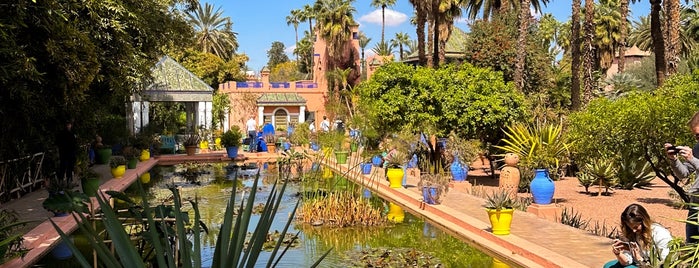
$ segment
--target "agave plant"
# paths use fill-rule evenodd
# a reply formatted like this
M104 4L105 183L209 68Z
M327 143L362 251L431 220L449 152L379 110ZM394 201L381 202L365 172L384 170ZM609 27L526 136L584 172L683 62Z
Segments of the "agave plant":
M619 184L622 188L627 189L633 189L633 187L644 186L649 184L651 180L653 180L655 176L652 169L647 161L640 159L627 158L623 158L619 161L617 175L619 179Z
M240 203L238 216L234 218L236 191L232 191L217 240L211 267L254 267L264 246L274 217L282 200L282 195L286 187L286 181L278 190L276 182L271 190L254 232L246 237L252 214L258 187L259 173L258 173L246 201ZM200 233L207 228L201 224L197 200L190 200L194 214L194 224L191 224L191 233L185 226L188 220L182 210L182 201L177 188L171 187L173 195L175 223L174 229L169 226L167 222L156 220L157 216L166 213L161 205L153 209L148 203L148 198L140 183L137 183L141 199L144 220L150 228L146 228L144 236L152 245L157 267L202 267L201 256ZM115 250L114 254L107 246L98 231L93 228L88 218L81 213L73 213L73 217L79 222L79 229L85 234L90 245L97 252L97 258L102 267L149 267L126 232L114 209L110 207L106 196L100 194L97 199L103 213L102 222ZM266 267L275 267L287 250L279 251L294 216L294 208L266 263ZM92 267L91 263L81 254L75 245L68 243L81 267ZM132 202L124 194L116 192L107 192L110 196ZM70 238L56 224L51 222L64 240ZM328 251L311 267L316 267L330 251ZM187 239L189 232L194 236L191 242ZM234 180L233 185L237 185L237 176L233 176ZM171 248L172 244L180 245L177 249ZM173 236L177 242L172 241Z
M588 193L589 193L589 187L595 184L596 180L596 178L587 173L583 172L582 172L578 174L577 178L581 186L582 186L585 188L585 192Z
M586 163L583 168L583 172L588 174L595 179L595 183L599 186L598 196L602 194L602 188L605 188L605 193L608 193L609 188L618 185L618 179L616 176L616 171L614 167L614 163L611 159L607 158L597 158L590 163Z

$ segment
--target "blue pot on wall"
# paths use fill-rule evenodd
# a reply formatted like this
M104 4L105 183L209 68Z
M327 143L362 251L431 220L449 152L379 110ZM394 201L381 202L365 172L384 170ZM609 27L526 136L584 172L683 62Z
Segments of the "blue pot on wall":
M415 168L417 167L418 159L417 155L415 154L413 154L411 158L407 164L407 168Z
M227 155L230 158L236 158L238 154L238 151L239 147L226 147Z
M426 186L422 188L422 193L424 202L431 205L439 204L438 201L438 195L437 190L439 190L435 187L428 187Z
M377 167L381 167L381 165L383 161L382 157L378 155L376 155L372 157L372 164Z
M461 163L457 156L454 160L450 167L450 170L454 181L465 181L467 177L467 174L465 166Z
M317 143L313 142L310 144L310 148L314 151L318 151L320 148L320 147Z
M362 174L366 175L371 174L372 164L370 163L363 163L361 164Z
M72 251L67 243L72 243L72 241L60 241L51 251L51 256L56 259L59 260L66 260L72 257L73 255Z
M542 205L546 205L551 203L554 194L555 186L553 180L550 178L548 169L535 169L535 175L533 179L530 183L530 190L532 194L534 203Z

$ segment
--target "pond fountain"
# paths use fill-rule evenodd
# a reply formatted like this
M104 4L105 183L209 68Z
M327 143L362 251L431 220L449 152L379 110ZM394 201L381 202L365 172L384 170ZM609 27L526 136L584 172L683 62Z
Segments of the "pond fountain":
M345 227L313 226L295 221L288 232L290 234L300 234L298 240L284 255L277 267L309 267L329 250L331 251L320 264L320 267L401 267L510 267L501 262L424 221L404 211L401 207L371 195L370 202L381 209L383 217L392 220L381 226L363 226ZM197 198L202 221L208 228L209 232L201 236L202 267L211 266L216 240L233 186L233 176L238 176L239 187L251 187L259 169L253 165L240 167L227 163L167 166L158 166L151 170L149 183L144 184L152 205L165 201L172 196L166 185L178 185L183 200ZM308 190L307 184L296 182L288 185L270 231L282 230L300 197ZM278 174L261 168L255 205L260 205L265 202ZM333 175L333 178L312 183L314 190L327 189L335 187L345 189L358 187L342 178ZM271 253L262 251L257 266L263 267ZM249 230L253 230L260 216L254 214ZM240 200L245 191L237 194L236 201ZM359 195L368 196L360 188Z

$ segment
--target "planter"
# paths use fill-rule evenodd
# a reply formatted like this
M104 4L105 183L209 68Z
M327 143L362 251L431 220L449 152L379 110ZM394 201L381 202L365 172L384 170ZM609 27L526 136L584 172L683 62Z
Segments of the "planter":
M388 177L389 183L390 188L401 188L403 180L404 172L402 168L388 168L386 175Z
M209 142L207 141L201 141L199 144L199 148L202 149L209 149Z
M422 189L422 193L424 202L428 204L433 205L439 204L439 196L438 189L437 187L429 186L423 186Z
M227 156L230 158L236 158L238 154L239 147L235 146L237 147L226 147Z
M271 144L267 144L267 151L270 153L276 153L276 144L269 143Z
M72 241L60 241L51 251L51 256L56 259L59 260L66 260L72 257L74 255L73 254L68 243L72 243Z
M363 191L363 197L368 199L372 197L372 193L371 192L368 188L364 188Z
M146 184L150 182L151 178L151 174L148 172L144 173L139 177L141 183Z
M96 156L95 160L97 164L108 164L111 156L112 154L112 149L110 148L102 148L96 150Z
M333 178L333 173L331 169L327 167L324 167L323 169L323 173L322 178L324 179L328 179Z
M336 151L335 154L337 164L347 164L347 161L349 153L346 151Z
M320 164L316 162L312 163L311 167L311 171L319 171L320 167Z
M534 203L542 205L546 205L551 203L554 193L555 187L554 183L550 178L549 174L548 169L535 169L535 175L533 179L530 183L530 190L532 194Z
M353 142L351 143L350 144L350 152L354 153L358 151L358 144L354 142Z
M454 162L451 164L450 169L452 176L453 180L456 181L465 181L467 177L467 173L464 165L462 165L458 158L455 158Z
M140 154L139 160L143 162L144 161L146 161L150 159L150 151L146 149L145 149L141 151L141 156Z
M118 179L118 178L122 178L126 171L126 165L119 165L118 167L110 169L114 179L115 178Z
M403 222L405 215L403 209L399 206L395 204L389 202L389 210L387 214L387 219L392 222L399 223Z
M319 145L315 143L311 143L310 146L311 150L315 151L319 151L320 150L320 146Z
M372 164L370 163L362 163L360 164L361 166L362 174L367 175L371 174Z
M283 142L282 144L284 151L290 150L291 146L289 142Z
M415 168L417 167L418 159L417 155L415 154L413 154L411 158L407 164L407 168Z
M127 165L127 169L135 169L137 166L139 159L137 158L132 158L128 160Z
M372 164L376 167L381 167L383 162L383 160L381 156L377 155L372 157Z
M493 209L486 209L487 213L488 213L492 228L492 233L496 235L506 235L510 234L511 225L512 217L515 209L503 209L499 210Z
M187 146L185 146L186 153L188 156L192 156L196 154L197 146L189 145Z
M83 193L90 197L95 197L99 188L101 182L99 178L82 178L81 181L81 186Z

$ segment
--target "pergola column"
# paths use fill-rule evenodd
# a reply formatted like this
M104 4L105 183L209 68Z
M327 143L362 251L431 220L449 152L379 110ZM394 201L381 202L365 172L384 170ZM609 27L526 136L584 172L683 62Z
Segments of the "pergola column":
M305 105L301 105L300 107L298 121L300 123L304 123L305 121L305 111L306 107Z
M258 106L258 117L257 115L258 121L258 125L263 125L264 121L264 113L263 115L264 110L264 106Z

